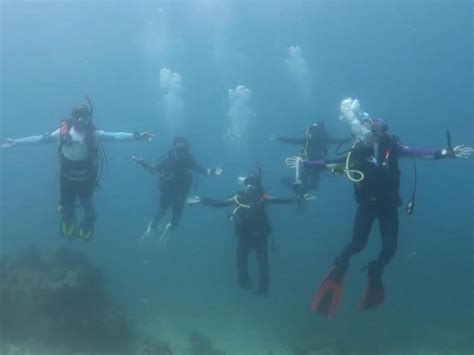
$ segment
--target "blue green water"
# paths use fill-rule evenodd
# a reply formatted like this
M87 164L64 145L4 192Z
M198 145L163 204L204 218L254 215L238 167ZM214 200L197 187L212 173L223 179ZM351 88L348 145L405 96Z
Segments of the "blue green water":
M208 167L220 165L225 173L219 178L200 177L197 192L203 196L226 197L238 188L236 176L247 174L258 160L263 167L265 184L273 195L289 195L279 180L292 173L282 162L296 150L271 141L271 135L299 135L309 123L323 118L334 136L348 136L349 130L338 118L340 101L348 96L357 97L366 111L385 120L394 134L413 147L445 148L444 130L450 129L455 143L473 146L473 8L471 2L305 1L82 2L1 2L1 137L20 137L51 131L87 93L93 101L95 125L107 131L153 131L157 135L152 143L124 142L105 144L110 167L104 174L95 198L98 217L96 236L91 243L61 241L57 234L57 161L55 145L19 146L1 153L1 255L8 255L33 243L48 251L64 244L89 254L105 274L108 289L139 331L152 333L176 344L194 330L202 330L227 354L290 354L291 345L312 346L334 354L472 354L474 329L473 224L473 161L419 161L418 169L419 184L415 216L401 215L398 253L385 272L387 299L383 309L367 314L356 311L366 278L360 270L379 251L379 231L375 227L367 249L353 259L338 316L329 322L308 313L312 293L335 256L350 238L355 205L351 184L344 178L324 176L316 201L303 211L287 205L270 208L280 252L271 255L271 289L267 301L241 291L235 285L235 241L224 211L186 205L182 222L165 250L137 242L157 207L156 180L134 166L129 157L138 155L154 161L167 152L174 133L185 133L198 160ZM411 162L402 162L402 195L408 200L413 183ZM241 84L252 93L241 107L228 94ZM171 82L160 84L160 72L165 67L181 77ZM232 144L228 129L244 133L239 145ZM290 57L289 48L299 46L296 57ZM231 126L248 119L249 126ZM256 278L256 269L252 259L252 275Z

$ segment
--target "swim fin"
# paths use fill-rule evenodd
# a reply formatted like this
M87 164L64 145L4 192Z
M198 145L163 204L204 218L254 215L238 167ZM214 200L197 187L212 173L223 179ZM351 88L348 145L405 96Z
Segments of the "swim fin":
M66 238L73 238L75 235L76 229L75 220L73 219L61 218L60 225L60 233L61 237Z
M349 265L348 263L336 262L331 268L324 278L315 294L311 308L312 312L315 312L320 315L327 318L332 318L335 314L342 295L344 276Z
M383 304L385 297L385 291L383 282L382 277L382 270L380 266L375 262L371 262L368 267L367 284L364 294L363 298L360 305L360 310L371 310L379 308Z
M83 239L87 241L91 239L93 237L94 231L94 225L95 219L93 218L85 218L81 225L80 226L78 232L78 238Z

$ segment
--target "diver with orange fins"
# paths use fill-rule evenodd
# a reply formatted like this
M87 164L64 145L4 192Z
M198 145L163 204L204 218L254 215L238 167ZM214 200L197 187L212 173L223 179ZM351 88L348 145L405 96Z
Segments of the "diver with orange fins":
M296 169L296 179L300 179L301 171L307 169L325 170L346 175L354 183L355 199L358 205L355 216L352 238L335 260L316 292L311 306L312 310L322 316L330 318L335 315L342 294L344 279L351 257L364 249L374 222L378 220L382 239L382 248L377 258L367 265L367 285L360 306L361 310L376 309L384 303L385 291L382 275L384 269L396 253L399 227L398 209L402 204L399 192L400 188L400 171L397 159L404 157L432 159L468 158L474 152L473 148L461 145L452 148L449 133L447 149L412 149L402 144L397 137L388 134L388 126L379 119L372 118L364 113L356 115L349 114L347 120L358 140L344 158L329 161L320 160L316 161L304 160L300 157L286 158L286 165ZM415 191L405 210L407 214L413 214ZM342 104L358 106L357 100L347 99Z

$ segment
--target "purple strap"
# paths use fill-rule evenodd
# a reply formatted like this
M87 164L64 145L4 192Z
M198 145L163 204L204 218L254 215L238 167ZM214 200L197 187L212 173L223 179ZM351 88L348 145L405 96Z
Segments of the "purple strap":
M307 161L303 161L303 166L306 167L318 169L323 170L326 168L326 162L323 160L305 160Z

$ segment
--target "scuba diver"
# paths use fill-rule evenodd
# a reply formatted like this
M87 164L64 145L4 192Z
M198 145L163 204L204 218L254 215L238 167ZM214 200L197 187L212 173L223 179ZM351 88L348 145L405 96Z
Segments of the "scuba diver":
M238 285L241 289L252 289L252 283L248 271L248 256L251 251L255 251L259 268L259 284L255 294L267 296L269 283L268 248L268 236L272 233L272 229L266 209L266 205L299 203L305 200L310 200L315 199L313 195L307 194L295 197L285 198L271 197L266 194L262 184L262 178L260 166L258 172L238 180L244 185L243 189L225 200L216 200L209 198L195 196L188 199L187 203L199 203L213 207L235 207L232 213L228 216L228 220L234 223L234 232L237 238L237 254ZM274 242L272 237L272 248Z
M214 169L205 168L198 163L190 152L189 141L184 137L178 136L173 139L173 148L169 151L168 156L157 165L146 162L143 158L140 158L135 156L131 158L140 166L152 174L158 174L159 180L158 188L161 194L160 196L158 213L149 223L146 231L139 240L142 241L152 235L157 229L159 224L169 208L172 207L172 214L171 221L165 227L159 241L166 240L168 233L172 231L176 228L180 221L186 197L191 188L194 172L206 175L218 176L222 174L222 169L218 167Z
M305 129L305 138L289 138L279 137L276 139L280 142L293 145L300 145L301 147L299 156L305 160L317 160L326 159L329 145L337 145L341 146L349 141L351 139L342 139L332 138L327 130L323 121L318 121ZM299 194L303 194L309 191L313 191L318 188L320 176L320 171L307 169L302 172L301 180L297 181L288 178L283 180L284 185L292 189Z
M3 141L2 148L10 148L19 144L30 144L59 142L58 148L59 168L59 196L58 211L61 217L60 224L60 235L65 238L89 240L93 237L96 217L94 205L92 200L94 191L100 178L102 162L105 157L101 142L108 141L138 140L151 141L155 134L148 132L136 132L132 133L118 132L107 132L96 128L92 121L93 109L90 99L86 97L88 104L80 104L74 107L69 117L61 121L59 128L49 133L17 139L8 138ZM78 197L84 211L84 218L78 227L76 224L75 201Z
M374 221L378 219L382 240L382 248L377 258L367 265L367 285L360 306L361 310L377 309L384 302L385 292L382 276L384 269L396 253L399 225L398 208L403 204L399 195L400 185L400 172L397 159L405 157L436 159L467 158L473 153L474 149L460 145L452 148L448 135L448 149L412 149L402 144L398 138L388 133L388 126L379 119L367 117L357 122L354 120L351 124L356 123L357 127L352 127L358 139L345 158L329 161L320 160L318 161L304 160L299 157L285 159L289 167L296 168L297 178L302 169L328 170L333 172L346 174L349 179L354 182L355 199L358 205L354 221L352 239L343 249L324 278L315 294L311 309L320 315L329 318L335 315L342 293L344 276L348 268L350 259L354 255L359 253L365 248ZM412 214L414 206L415 189L412 198L406 207L406 214Z

